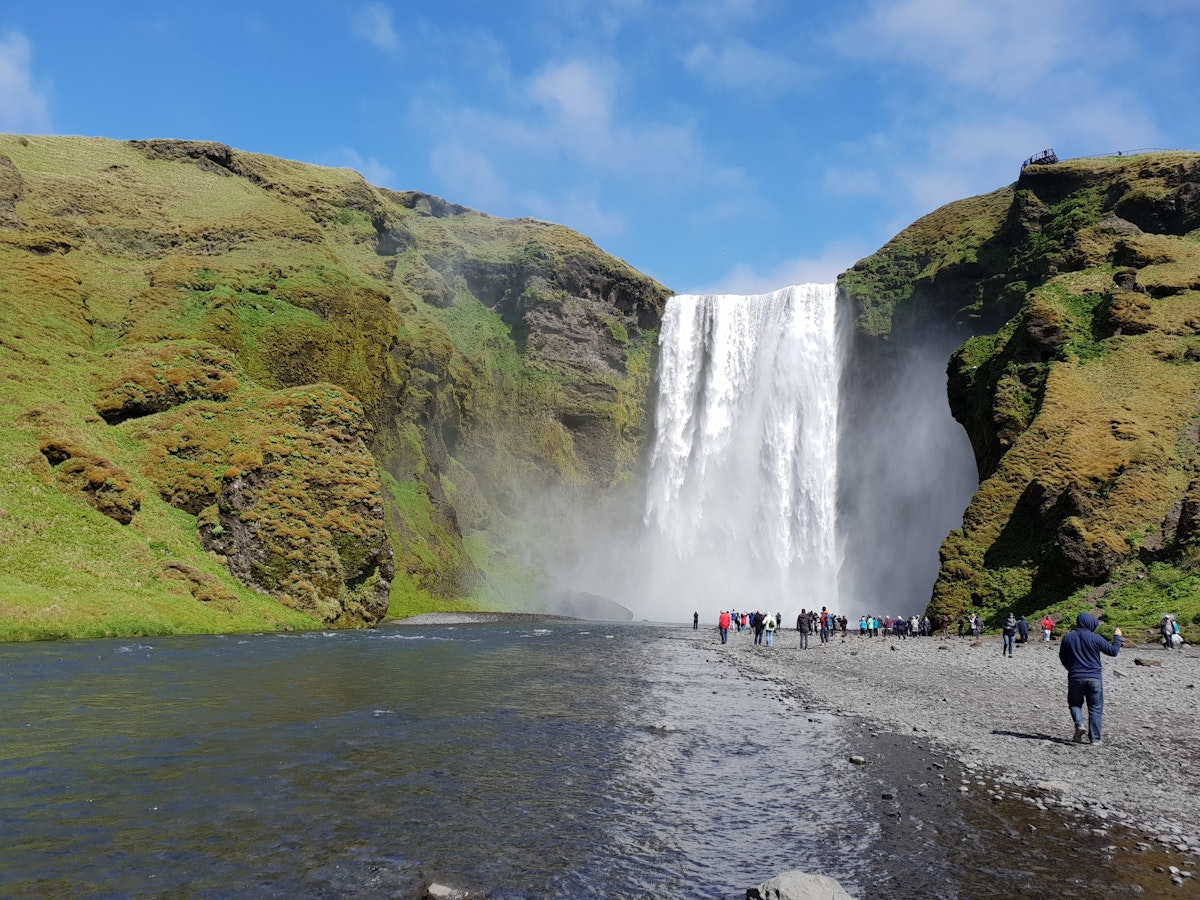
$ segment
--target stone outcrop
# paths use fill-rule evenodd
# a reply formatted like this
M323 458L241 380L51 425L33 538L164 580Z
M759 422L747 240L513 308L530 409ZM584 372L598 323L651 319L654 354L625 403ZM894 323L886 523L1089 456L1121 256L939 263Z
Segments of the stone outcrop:
M746 900L853 900L852 896L844 890L838 880L825 876L796 870L780 874L757 886L747 889Z

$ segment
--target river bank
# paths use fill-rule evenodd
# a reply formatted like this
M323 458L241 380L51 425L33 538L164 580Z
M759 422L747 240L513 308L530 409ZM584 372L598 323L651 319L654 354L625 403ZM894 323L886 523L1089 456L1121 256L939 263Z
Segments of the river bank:
M860 718L872 728L945 753L965 767L964 785L984 775L1028 803L1060 808L1072 815L1136 829L1190 865L1200 854L1200 721L1194 712L1200 680L1200 652L1191 646L1168 652L1158 645L1125 646L1116 659L1105 658L1105 712L1102 744L1076 744L1065 698L1067 677L1058 659L1058 641L1019 644L1012 659L1001 656L1001 637L863 638L854 633L822 645L815 634L804 651L795 631L780 631L773 647L754 646L750 633L732 634L728 646L702 631L694 640L743 673L772 681L807 710Z

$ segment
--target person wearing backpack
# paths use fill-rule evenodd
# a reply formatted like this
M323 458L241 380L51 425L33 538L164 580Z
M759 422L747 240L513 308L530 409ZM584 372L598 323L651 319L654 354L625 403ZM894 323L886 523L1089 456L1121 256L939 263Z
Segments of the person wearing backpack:
M1168 614L1163 616L1160 626L1160 633L1165 649L1169 650L1177 648L1182 645L1182 639L1180 635L1177 623L1174 615Z

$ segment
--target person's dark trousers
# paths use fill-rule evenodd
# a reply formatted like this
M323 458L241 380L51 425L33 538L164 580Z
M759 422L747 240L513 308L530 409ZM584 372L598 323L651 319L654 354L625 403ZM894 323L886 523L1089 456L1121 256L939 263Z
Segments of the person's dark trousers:
M1082 708L1086 702L1088 712L1088 731L1092 743L1100 743L1103 712L1103 688L1101 679L1068 679L1068 703L1073 721L1077 729L1083 727L1083 713Z

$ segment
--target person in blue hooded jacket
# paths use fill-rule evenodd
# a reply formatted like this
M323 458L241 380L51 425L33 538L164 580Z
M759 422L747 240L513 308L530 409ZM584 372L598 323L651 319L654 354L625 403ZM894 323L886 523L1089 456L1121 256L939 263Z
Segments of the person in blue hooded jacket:
M1103 711L1102 654L1117 657L1122 644L1122 631L1116 627L1112 643L1095 632L1099 624L1096 617L1088 613L1080 613L1076 620L1076 627L1062 638L1059 657L1068 674L1068 704L1075 728L1074 741L1081 744L1086 730L1092 744L1100 743ZM1088 709L1088 728L1083 725L1083 708L1085 701Z

